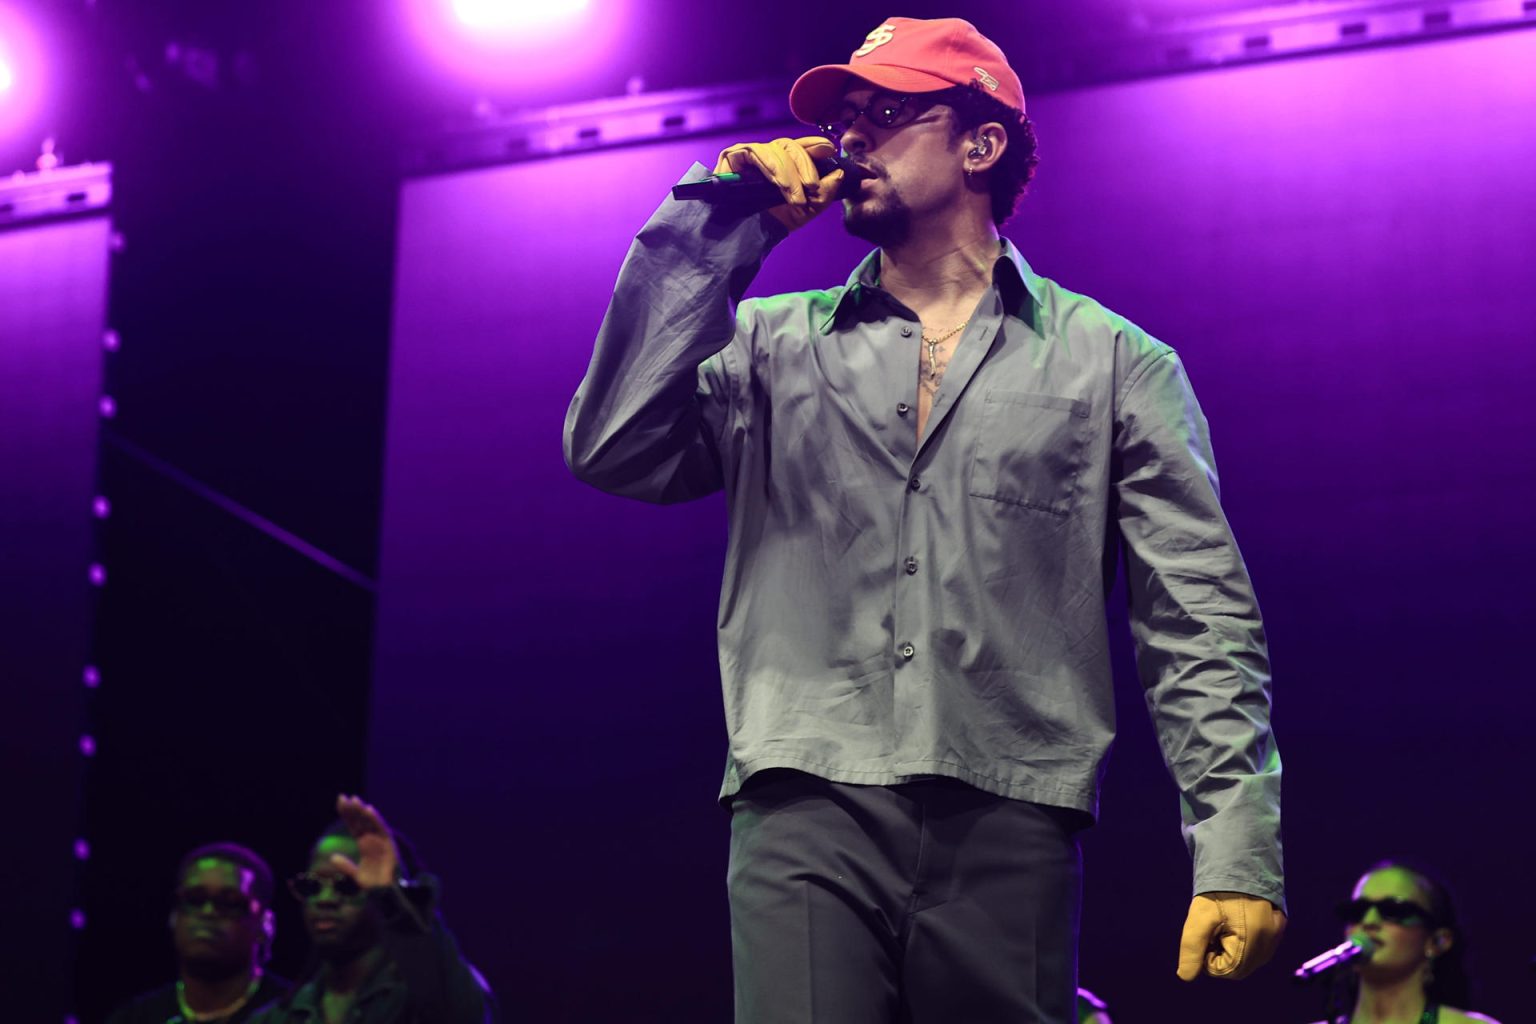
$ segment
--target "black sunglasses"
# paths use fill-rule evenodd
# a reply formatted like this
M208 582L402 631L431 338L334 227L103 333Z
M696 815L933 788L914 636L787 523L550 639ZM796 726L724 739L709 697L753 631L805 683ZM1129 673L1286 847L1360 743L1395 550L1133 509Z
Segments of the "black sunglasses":
M872 124L882 128L897 127L914 119L922 110L922 104L911 104L912 96L876 92L862 108L846 101L836 110L836 118L817 124L820 131L835 139L841 137L860 117L864 117Z
M261 903L249 895L233 889L215 890L196 886L179 889L176 894L176 905L181 911L198 912L207 908L213 915L222 918L237 919L257 913Z
M1393 898L1376 900L1358 898L1340 903L1336 909L1336 914L1342 922L1349 924L1359 924L1374 907L1382 920L1397 924L1421 924L1427 927L1433 927L1433 916L1427 909L1415 902Z
M340 899L348 900L357 897L362 891L361 887L355 879L344 875L334 875L305 872L291 877L287 882L290 893L301 902L316 898L328 888Z

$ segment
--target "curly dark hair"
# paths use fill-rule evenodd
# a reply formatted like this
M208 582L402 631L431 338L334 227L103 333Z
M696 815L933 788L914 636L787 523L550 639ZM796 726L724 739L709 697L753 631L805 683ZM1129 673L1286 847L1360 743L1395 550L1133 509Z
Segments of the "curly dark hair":
M1024 114L1006 105L974 84L969 86L957 86L933 93L925 94L924 98L949 107L954 113L951 123L951 144L957 142L983 124L994 121L1002 124L1007 134L1008 144L1002 157L989 173L992 219L1000 226L1015 212L1018 202L1032 179L1039 161L1037 140L1032 121Z

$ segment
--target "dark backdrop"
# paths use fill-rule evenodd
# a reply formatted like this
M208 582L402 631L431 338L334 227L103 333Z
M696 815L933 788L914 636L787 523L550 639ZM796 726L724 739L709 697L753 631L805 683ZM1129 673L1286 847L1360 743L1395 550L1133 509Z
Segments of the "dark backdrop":
M1103 799L1104 822L1088 834L1082 976L1127 1020L1306 1021L1321 1007L1284 980L1290 966L1338 939L1327 910L1371 859L1408 852L1442 865L1459 889L1489 1012L1511 1019L1529 1000L1529 898L1504 879L1532 853L1523 820L1533 779L1519 751L1536 705L1521 636L1528 613L1531 406L1536 298L1529 286L1536 232L1530 97L1536 94L1536 34L1523 32L1165 78L1032 98L1044 161L1032 196L1008 231L1040 272L1097 297L1179 348L1212 422L1228 507L1267 612L1276 670L1276 724L1286 764L1286 826L1292 930L1275 966L1243 986L1174 981L1177 934L1189 893L1174 792L1161 767L1121 644L1122 734ZM560 426L629 237L688 163L735 139L695 139L408 182L401 201L369 771L371 791L447 876L449 918L512 1009L541 1020L727 1020L730 1006L723 884L726 816L713 806L723 755L712 627L724 525L717 501L661 510L603 496L572 481L560 461ZM865 249L827 216L780 247L753 292L839 283ZM558 199L598 181L578 205Z
M29 980L36 990L56 994L67 984L71 910L76 905L74 848L83 760L79 740L87 718L84 679L95 593L86 568L98 555L92 517L111 225L104 211L87 217L8 226L0 235L0 347L0 703L7 728L0 749L0 770L12 841L3 862L13 882L5 903L13 918L26 923L30 941L5 954L0 991L7 975ZM16 195L0 191L0 202L13 203Z
M111 157L115 174L113 222L124 243L113 259L109 320L122 339L104 380L118 404L99 455L99 486L114 504L98 545L109 575L96 616L92 654L103 675L88 720L98 744L66 821L91 843L78 894L88 920L74 968L74 995L0 968L6 1019L57 1021L71 1011L90 1024L129 994L169 981L175 972L166 922L177 859L194 845L227 838L256 847L281 875L304 867L307 844L331 819L334 794L363 782L395 190L393 108L361 0L274 0L259 5L181 1L44 5L75 33L52 54L72 77L57 85L71 116L57 129L67 160ZM304 961L305 947L295 905L280 894L275 968L291 975ZM26 943L30 928L19 920L9 937Z

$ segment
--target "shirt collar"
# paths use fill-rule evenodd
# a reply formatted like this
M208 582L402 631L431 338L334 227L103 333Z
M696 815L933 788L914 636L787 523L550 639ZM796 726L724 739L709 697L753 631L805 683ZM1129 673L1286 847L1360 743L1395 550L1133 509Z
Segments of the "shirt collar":
M1026 315L1025 302L1026 295L1036 307L1041 304L1043 291L1041 280L1011 241L1003 237L1001 249L993 267L993 283L1002 296L1004 312L1034 322L1034 317ZM867 302L874 294L885 294L879 287L880 250L876 249L866 256L851 272L840 297L819 328L820 333L829 334L840 318Z
M323 1021L321 1002L324 979L329 967L322 967L320 974L301 987L289 1001L288 1009L290 1014L301 1015L298 1019L314 1018ZM357 992L352 1005L360 1007L392 989L396 983L397 975L393 962L386 958L369 976Z

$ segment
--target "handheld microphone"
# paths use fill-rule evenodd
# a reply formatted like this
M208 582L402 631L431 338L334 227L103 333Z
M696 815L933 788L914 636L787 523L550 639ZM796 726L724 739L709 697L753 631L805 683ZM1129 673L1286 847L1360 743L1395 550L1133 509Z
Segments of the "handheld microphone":
M749 170L741 173L725 173L675 185L672 190L673 198L679 200L698 200L717 205L725 205L744 214L769 209L784 202L780 189L756 170ZM863 179L875 177L874 173L842 157L824 157L813 161L818 172L824 176L841 167L845 175L835 199L852 198Z
M1328 972L1362 957L1369 957L1376 947L1375 942L1365 935L1355 935L1345 942L1316 956L1302 964L1294 973L1295 981L1305 981Z

